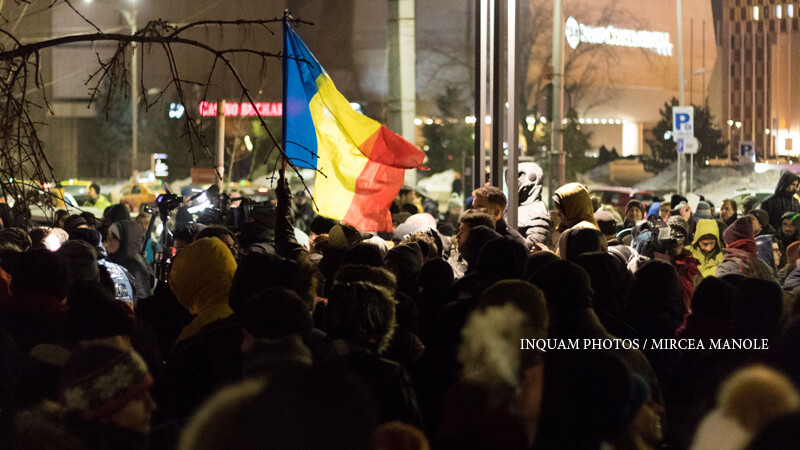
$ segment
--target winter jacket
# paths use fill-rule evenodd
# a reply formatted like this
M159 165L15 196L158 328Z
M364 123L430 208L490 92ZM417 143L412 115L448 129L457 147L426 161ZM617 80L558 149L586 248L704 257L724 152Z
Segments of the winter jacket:
M724 259L722 250L722 246L719 234L719 228L716 221L711 219L701 219L698 223L690 250L693 255L699 262L698 268L704 278L715 275L717 266L722 263ZM704 254L699 247L699 240L710 235L716 240L716 246L708 255Z
M144 231L140 225L131 220L121 220L114 223L116 229L119 234L119 247L118 251L108 256L107 260L113 263L120 265L128 271L132 277L135 290L136 299L146 298L152 294L150 286L150 272L141 253L144 235Z
M562 233L571 228L592 228L599 231L599 227L594 217L594 210L589 193L586 187L579 183L569 183L557 189L553 198L555 205L562 214L561 221L556 229L557 235L553 235L553 243L555 248L559 248L559 241Z
M520 232L528 242L528 249L535 243L549 245L552 222L547 206L542 200L541 195L543 184L543 171L536 163L519 163L520 181L518 199L518 216L517 225Z
M210 395L224 385L239 380L242 372L242 356L240 351L243 334L241 327L231 316L233 312L228 303L228 294L236 267L235 259L226 245L216 238L203 238L194 242L181 251L175 259L169 278L170 287L178 300L195 318L182 330L174 347L167 358L162 381L157 387L156 400L159 407L158 422L187 419Z
M775 193L763 201L760 208L768 213L770 224L776 229L780 229L783 214L789 211L800 213L800 201L787 191L788 186L795 181L800 181L800 177L793 173L787 171L782 174L776 188Z
M590 195L586 187L579 183L569 183L556 190L554 197L554 201L557 207L563 216L556 230L562 233L568 229L575 227L592 228L600 230L594 217L594 210L591 201Z

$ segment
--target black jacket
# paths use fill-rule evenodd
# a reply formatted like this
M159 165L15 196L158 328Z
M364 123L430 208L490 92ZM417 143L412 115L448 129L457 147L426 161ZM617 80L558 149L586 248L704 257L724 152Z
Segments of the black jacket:
M800 181L800 177L793 173L787 171L782 174L776 188L775 193L763 201L760 208L767 212L769 216L770 225L776 230L781 228L782 215L786 212L791 211L800 213L800 202L792 194L787 192L787 188L795 181Z

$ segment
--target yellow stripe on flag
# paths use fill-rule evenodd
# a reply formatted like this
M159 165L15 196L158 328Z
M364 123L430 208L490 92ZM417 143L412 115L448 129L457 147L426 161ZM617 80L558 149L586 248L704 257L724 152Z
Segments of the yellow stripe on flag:
M315 199L321 215L341 220L344 218L354 198L357 180L369 160L358 147L380 128L380 124L354 111L347 100L338 92L327 74L323 73L316 80L318 92L310 101L309 106L316 130L318 146L318 154L317 169L322 172L315 177Z

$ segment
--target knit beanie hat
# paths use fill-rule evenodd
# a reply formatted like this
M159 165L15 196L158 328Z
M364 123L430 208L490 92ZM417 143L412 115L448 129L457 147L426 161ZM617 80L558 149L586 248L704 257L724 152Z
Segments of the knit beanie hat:
M73 353L63 368L61 401L67 412L80 413L85 419L96 420L109 417L132 400L147 393L153 382L152 378L143 359L134 351L123 349L108 345L93 344L80 348Z
M328 234L333 227L339 222L336 220L319 215L316 215L311 222L309 226L309 230L313 233L319 235L324 234Z
M416 242L411 242L406 244L402 244L394 247L387 252L386 259L387 263L391 262L403 269L409 273L416 273L420 271L423 263L423 259L421 250L419 246Z
M760 224L762 228L766 228L770 225L768 213L762 209L753 209L748 213L756 217Z
M484 245L479 254L476 264L477 277L479 282L494 281L502 279L522 279L527 261L527 250L523 245L509 239L500 238L490 241Z
M727 246L736 241L744 239L754 239L754 235L751 218L746 217L742 217L726 228L723 234L723 240Z
M667 223L670 228L681 233L688 241L689 233L689 226L687 222L682 217L678 216L672 216L668 218Z
M605 239L601 232L595 229L589 228L572 228L563 233L559 241L559 252L562 258L571 261L580 255L588 252L607 251L607 247Z
M73 280L78 281L93 281L98 279L99 275L99 270L97 260L97 253L94 247L85 241L77 240L73 240L64 243L56 252L64 256L69 265Z
M540 288L544 293L548 303L548 308L554 312L570 314L579 310L592 307L591 297L594 293L588 273L581 267L567 260L558 260L545 266L531 276L530 282Z
M708 203L704 201L699 201L696 207L696 210L694 214L697 219L711 219L711 209Z
M446 261L441 258L433 258L426 262L422 265L418 275L418 285L424 289L432 289L449 287L454 281L454 273L452 267Z
M594 213L594 217L597 222L601 232L604 236L608 236L615 235L617 230L617 225L612 214L607 211L600 210Z
M308 310L298 295L294 292L282 287L274 287L265 290L248 299L243 308L236 314L244 330L256 338L279 339L295 334L305 339L311 330L312 326L311 317Z
M632 208L638 208L641 212L643 216L647 213L646 212L642 203L642 202L636 199L632 199L627 203L626 208L626 212Z
M371 234L361 232L352 226L345 224L340 224L331 228L329 232L329 244L331 248L350 248L362 241L371 237Z

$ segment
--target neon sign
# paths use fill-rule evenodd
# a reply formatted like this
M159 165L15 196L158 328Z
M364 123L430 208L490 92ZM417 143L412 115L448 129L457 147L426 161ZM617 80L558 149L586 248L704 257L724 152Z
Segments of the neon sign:
M662 56L673 56L673 46L670 40L669 33L639 30L621 29L612 26L604 27L596 27L578 23L574 17L568 17L565 26L565 34L567 42L573 50L581 42L593 44L600 44L649 49Z
M255 102L255 109L250 102L235 103L237 102L226 102L224 109L224 116L237 116L241 117L254 116L258 113L262 116L282 116L282 103L260 102ZM200 115L204 117L217 116L217 104L205 101L201 101L198 107Z

